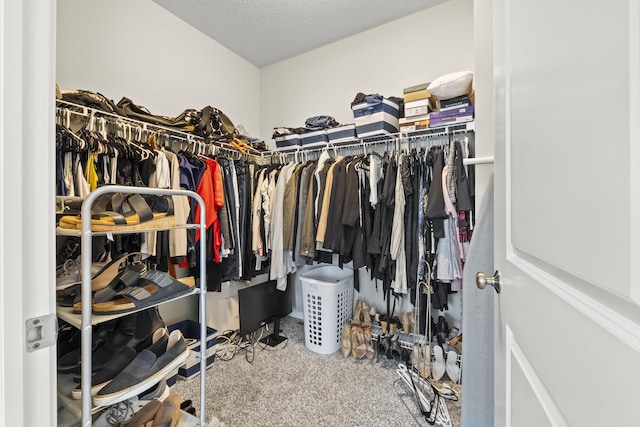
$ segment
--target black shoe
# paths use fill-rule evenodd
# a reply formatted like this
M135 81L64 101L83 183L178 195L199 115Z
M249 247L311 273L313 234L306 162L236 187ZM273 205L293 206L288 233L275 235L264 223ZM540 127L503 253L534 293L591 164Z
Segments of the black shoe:
M131 347L138 352L152 345L155 331L166 326L159 314L157 307L153 307L121 318L118 328L111 334L107 341L92 354L92 372L94 374L104 368L117 353L125 346ZM79 364L74 372L80 376L81 368Z
M448 339L450 333L450 329L448 324L443 315L438 317L438 322L436 326L436 337L439 345L442 346Z
M58 358L58 372L62 374L70 373L74 372L80 363L81 355L81 345L80 332L78 329L74 328L78 333L78 339L75 348L69 348L63 355ZM119 319L115 319L110 321L102 323L94 328L94 332L92 338L92 353L102 346L107 341L119 324Z

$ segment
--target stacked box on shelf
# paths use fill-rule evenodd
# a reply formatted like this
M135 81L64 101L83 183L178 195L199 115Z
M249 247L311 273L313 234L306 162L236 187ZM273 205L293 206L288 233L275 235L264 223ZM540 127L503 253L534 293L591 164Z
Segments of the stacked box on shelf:
M399 123L401 132L410 132L429 128L429 118L428 114L435 108L435 99L431 93L427 90L429 83L427 82L403 89L404 109L404 116Z
M178 329L181 331L190 349L190 356L186 363L178 368L178 377L182 379L190 379L196 376L200 373L200 361L198 357L200 353L200 323L190 320L184 320L168 327L169 332ZM207 359L206 366L211 366L214 360L214 346L216 342L216 330L207 326L206 341L206 355Z
M399 105L396 103L387 99L382 99L382 101L377 103L369 103L365 102L356 104L352 106L357 136L361 138L387 134L397 133L399 129Z
M307 132L300 135L300 145L306 148L316 146L325 146L328 140L327 131L323 129L315 131Z
M442 126L473 121L474 115L474 108L472 104L464 107L458 107L430 113L430 127Z
M400 132L412 132L427 129L429 128L430 118L428 114L417 116L406 118L400 118L399 123L400 128Z
M296 134L289 134L287 135L283 135L275 138L276 148L301 148L300 141L300 135Z
M348 124L332 128L327 129L327 133L329 142L334 143L339 143L348 142L353 140L357 138L356 133L356 128L355 124Z

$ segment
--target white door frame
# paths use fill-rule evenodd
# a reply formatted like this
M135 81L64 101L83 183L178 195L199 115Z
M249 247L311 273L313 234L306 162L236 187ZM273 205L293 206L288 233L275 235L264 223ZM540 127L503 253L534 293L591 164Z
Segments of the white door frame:
M40 426L55 425L57 417L56 396L56 357L55 346L30 352L26 352L25 323L27 319L55 313L54 273L55 269L54 205L55 159L54 135L55 49L56 35L55 31L56 1L5 0L0 3L0 134L0 382L0 426Z

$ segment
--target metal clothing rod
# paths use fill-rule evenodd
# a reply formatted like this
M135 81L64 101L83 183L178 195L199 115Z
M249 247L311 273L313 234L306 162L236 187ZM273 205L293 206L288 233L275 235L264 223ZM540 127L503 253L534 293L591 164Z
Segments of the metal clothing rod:
M463 164L465 165L486 164L490 164L494 163L494 157L492 156L489 156L485 157L469 158L463 159Z
M159 134L168 136L175 140L178 140L194 146L194 151L196 150L195 145L198 144L215 147L235 155L256 158L252 160L262 160L263 156L259 154L241 153L231 144L222 142L207 142L202 137L179 130L137 120L85 106L62 100L57 100L57 108L60 113L65 110L74 115L90 118L93 115L113 119L116 124L119 122L131 125L141 129L147 132L155 132ZM72 108L80 109L80 111L71 109Z

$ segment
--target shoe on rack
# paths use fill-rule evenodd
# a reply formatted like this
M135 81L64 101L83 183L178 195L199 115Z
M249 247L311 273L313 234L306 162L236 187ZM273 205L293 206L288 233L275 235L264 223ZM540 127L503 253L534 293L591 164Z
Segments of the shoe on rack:
M404 332L408 334L415 333L415 316L414 312L405 312L403 315L402 321L402 325Z
M176 393L172 393L162 404L156 413L153 422L152 427L174 427L177 425L180 415L180 407L182 400L181 396Z
M133 263L124 268L121 272L116 271L117 274L113 275L110 281L106 283L103 287L96 291L94 297L94 303L100 303L110 301L116 297L121 292L126 289L137 285L140 278L147 270L145 263Z
M160 380L173 370L183 364L189 357L190 351L180 330L173 330L169 336L166 353L158 356L147 349L142 350L129 365L96 394L93 400L96 406L102 406L127 399L139 393L150 385Z
M145 426L143 422L137 423L142 420L145 414L140 415L135 422L134 418L148 405L153 402L159 402L159 404L152 404L159 406L170 394L170 390L165 380L163 380L138 396L134 396L121 402L114 404L102 413L99 418L94 421L92 425L95 427L128 426ZM150 418L147 422L153 420L155 413L154 411ZM152 407L146 410L147 415Z
M448 339L450 333L450 329L449 325L444 317L445 316L439 316L438 321L436 325L436 337L439 345L442 346Z
M461 370L458 364L458 356L456 352L452 350L447 352L446 365L446 372L452 382L459 383Z
M92 353L94 352L105 343L118 327L119 323L119 319L115 319L102 323L94 328L92 336ZM73 373L77 368L80 362L81 356L81 340L79 340L76 348L66 352L58 359L58 373L62 374Z
M78 258L66 260L62 265L57 267L56 274L56 290L63 290L71 286L81 283L82 277L82 260L81 256L76 257ZM107 261L100 262L92 262L91 267L91 276L93 277L105 268L110 263Z
M126 346L134 348L137 352L144 348L149 347L153 342L153 336L158 329L166 329L166 325L160 316L157 307L153 307L148 309L131 314L121 318L117 328L109 337L106 342L93 353L92 358L92 372L95 373L104 368L121 349ZM78 365L75 371L76 375L80 375L81 371L80 365Z
M342 352L344 357L346 358L350 355L352 346L351 343L351 326L348 322L343 325L342 340Z
M433 349L434 353L434 358L431 372L433 380L438 381L444 376L446 369L443 351L442 347L439 345L435 345Z
M93 375L91 379L91 396L94 396L127 366L135 358L138 353L133 347L124 346L105 367ZM155 330L152 340L154 342L147 348L158 356L165 352L168 344L168 336L165 328ZM81 386L77 386L72 392L73 399L81 399L82 393Z

